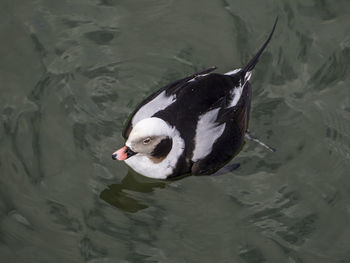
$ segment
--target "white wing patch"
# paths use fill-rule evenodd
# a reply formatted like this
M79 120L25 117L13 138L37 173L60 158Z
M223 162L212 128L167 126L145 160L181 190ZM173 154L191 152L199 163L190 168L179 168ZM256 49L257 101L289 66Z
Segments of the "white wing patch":
M213 145L216 141L222 134L225 128L226 124L217 125L215 122L219 112L219 108L207 112L200 116L197 124L196 131L195 142L195 146L193 154L192 161L196 162L198 160L203 158L209 154L212 150Z
M207 73L207 74L196 75L196 76L188 81L188 82L192 82L198 79L198 78L206 76L210 74L211 73Z
M247 72L245 76L243 86L240 80L240 84L239 86L234 88L230 93L232 99L230 103L227 107L228 108L235 106L238 102L242 94L243 89L245 85L249 80L251 76L251 72Z
M150 160L146 155L137 154L125 160L126 163L138 173L143 175L147 177L159 179L165 179L172 174L175 168L179 158L184 150L185 144L178 131L173 127L171 136L173 140L172 148L167 156L164 160L159 163L155 163Z
M156 113L166 108L174 102L175 102L176 98L175 94L168 96L166 96L166 91L163 91L157 96L146 104L141 107L134 116L132 120L132 125L135 126L137 122L145 118L151 117Z
M240 68L233 70L226 73L223 75L233 75L237 73L242 69Z

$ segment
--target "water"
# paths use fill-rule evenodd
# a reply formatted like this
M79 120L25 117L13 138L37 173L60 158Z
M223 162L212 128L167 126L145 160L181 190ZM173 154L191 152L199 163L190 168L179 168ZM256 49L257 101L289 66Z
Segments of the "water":
M304 262L350 262L350 154L350 78L350 1L309 0L305 1L244 1L240 0L202 1L141 0L127 1L103 0L47 1L17 1L3 0L0 6L0 58L0 258L2 262L238 262L246 263L271 262L299 263ZM247 143L235 161L242 165L235 173L216 177L190 177L169 183L147 179L131 172L122 162L111 161L111 153L122 145L121 129L128 115L145 96L168 82L216 64L222 73L245 64L267 37L276 16L280 16L279 23L272 41L257 66L251 81L254 89L250 128L254 135L277 149L277 153L271 153L253 143Z

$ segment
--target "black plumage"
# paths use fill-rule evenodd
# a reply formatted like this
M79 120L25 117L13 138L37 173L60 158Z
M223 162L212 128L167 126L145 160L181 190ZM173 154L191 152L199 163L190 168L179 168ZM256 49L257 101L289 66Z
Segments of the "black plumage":
M247 64L243 69L238 70L231 74L222 74L212 73L217 67L211 67L202 71L176 81L158 90L142 101L131 115L123 131L123 136L127 140L133 128L133 118L143 107L159 96L165 91L165 96L169 97L173 95L175 99L165 107L144 118L155 117L162 119L171 126L176 128L184 142L184 149L182 153L179 157L173 171L167 178L175 177L190 173L196 175L209 174L214 172L223 166L239 152L244 143L244 136L247 130L252 94L252 89L249 82L250 72L256 65L260 56L270 41L276 27L277 19L268 38L256 54ZM196 136L196 130L201 116L215 109L219 109L212 127L224 127L223 132L210 147L211 151L198 160L193 160L193 157L196 144L206 142L198 142ZM157 158L161 157L161 152L169 152L170 141L164 141L157 149Z

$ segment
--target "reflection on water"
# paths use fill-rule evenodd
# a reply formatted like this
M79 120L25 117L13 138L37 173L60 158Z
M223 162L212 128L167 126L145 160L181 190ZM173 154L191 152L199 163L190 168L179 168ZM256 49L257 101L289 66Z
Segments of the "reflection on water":
M140 201L136 199L131 197L133 192L145 193L149 193L153 192L157 188L165 188L166 183L159 180L152 179L141 176L130 170L128 173L119 184L113 184L109 185L107 189L103 190L100 195L100 198L112 205L124 211L131 212L136 212L143 209L149 207Z
M124 177L120 183L108 185L108 188L104 189L100 194L100 198L111 205L123 210L123 211L135 213L135 212L149 207L147 205L142 203L142 201L132 197L133 193L151 193L155 191L155 189L160 189L166 187L167 184L171 184L171 182L175 182L184 178L189 175L185 175L181 177L166 181L162 180L158 180L142 176L133 171L134 170L129 169L128 174ZM215 174L209 175L210 177L217 176L228 176L228 174L238 169L240 165L237 163L232 163L234 164L229 164L219 170ZM206 177L206 175L203 175L199 177Z
M231 262L246 263L269 262L310 263L349 262L350 182L348 172L350 168L350 74L349 1L283 1L203 0L199 2L161 0L139 1L90 0L60 1L47 0L29 1L6 0L1 3L0 92L0 262ZM131 172L124 163L111 161L110 154L124 143L120 132L129 114L143 98L163 85L204 68L216 65L219 73L243 66L265 39L275 16L279 16L279 23L272 41L256 67L252 78L253 96L249 130L260 139L276 148L277 152L272 154L254 143L247 143L233 162L240 163L240 169L224 170L221 176L187 177L176 181L166 182L147 179Z

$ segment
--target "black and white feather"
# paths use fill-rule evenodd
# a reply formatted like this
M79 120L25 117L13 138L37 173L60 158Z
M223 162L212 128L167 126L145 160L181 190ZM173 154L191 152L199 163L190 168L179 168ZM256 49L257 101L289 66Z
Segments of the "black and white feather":
M174 82L158 90L143 101L131 115L123 132L123 136L126 140L126 146L133 151L139 141L143 138L154 138L151 136L161 136L171 141L171 147L165 149L162 158L153 158L152 153L135 152L133 156L128 158L124 161L137 172L148 177L163 179L189 174L197 175L214 173L237 154L243 146L244 138L248 125L252 91L250 83L251 72L257 63L260 56L270 40L276 27L277 19L271 33L266 41L253 58L244 68L231 71L224 74L212 73L217 67L212 67Z

